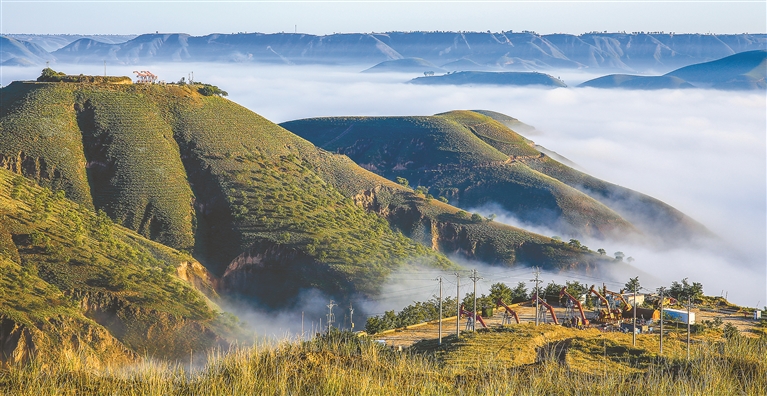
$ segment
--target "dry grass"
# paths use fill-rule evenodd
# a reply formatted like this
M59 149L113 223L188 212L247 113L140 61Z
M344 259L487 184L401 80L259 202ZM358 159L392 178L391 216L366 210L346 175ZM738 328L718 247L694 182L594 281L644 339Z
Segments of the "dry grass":
M226 354L209 354L207 364L189 370L189 365L148 362L129 368L93 368L80 363L76 356L61 356L59 364L42 366L36 362L25 368L12 367L0 372L0 393L27 395L80 394L152 395L181 394L235 395L254 394L281 395L291 394L326 395L516 394L521 395L582 394L605 395L628 394L647 394L649 389L655 394L763 394L767 386L767 339L740 338L695 349L688 363L672 340L664 357L653 356L645 367L628 371L619 369L610 348L627 344L621 335L606 335L607 358L593 352L577 371L574 361L562 362L556 355L537 352L530 363L525 351L519 351L523 356L514 364L501 355L485 354L473 364L456 364L445 361L433 353L393 352L368 340L345 333L304 342L288 341L239 349ZM566 331L546 329L536 335L523 328L520 334L527 333L534 338L529 346L541 344L537 338L566 336ZM498 334L481 334L468 338L476 344L487 335L485 347L498 349ZM472 347L465 344L449 344L452 354L472 353ZM593 339L587 331L582 339Z

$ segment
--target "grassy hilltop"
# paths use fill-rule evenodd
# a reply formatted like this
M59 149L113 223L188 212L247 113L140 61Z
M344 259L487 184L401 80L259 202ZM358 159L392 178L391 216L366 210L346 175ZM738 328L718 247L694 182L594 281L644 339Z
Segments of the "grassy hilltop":
M427 117L332 117L290 121L281 125L327 150L347 155L360 165L391 180L406 179L413 185L423 186L432 195L445 197L458 206L468 208L488 203L497 203L523 220L560 229L571 236L623 237L645 233L649 235L659 234L676 239L707 232L702 226L675 209L653 198L597 179L560 163L536 149L533 143L505 125L511 117L491 112L454 111Z
M248 295L272 307L286 304L303 289L317 288L331 295L376 294L388 273L407 264L446 268L454 266L441 253L457 254L506 265L524 262L551 268L593 267L601 261L598 256L525 231L466 216L463 212L366 171L345 157L329 153L260 116L220 96L203 94L202 86L14 82L3 89L0 116L0 165L31 178L41 185L64 192L66 196L85 207L102 210L117 223L158 242L191 253L221 280L222 289Z

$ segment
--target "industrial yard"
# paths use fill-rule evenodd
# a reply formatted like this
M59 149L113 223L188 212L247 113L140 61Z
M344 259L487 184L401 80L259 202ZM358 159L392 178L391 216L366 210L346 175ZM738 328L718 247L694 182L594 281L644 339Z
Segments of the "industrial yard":
M437 341L439 337L439 321L431 321L401 328L389 330L376 334L374 338L396 349L407 348L419 342ZM709 322L713 323L718 317L722 322L721 326L732 324L744 337L758 337L760 321L753 319L753 314L749 315L734 309L715 309L699 307L691 308L694 319L692 324ZM630 329L625 326L621 329L621 323L628 325L634 322L632 316L611 321L599 321L597 313L592 310L583 312L589 321L588 328L603 332L615 332L628 333L630 339ZM535 324L536 308L532 302L525 302L508 306L518 315L520 324ZM504 324L505 308L499 307L492 316L482 318L488 329L496 329L501 327L510 328L518 325L512 320L512 324ZM551 306L560 326L563 322L565 327L571 327L571 318L577 318L579 314L566 306ZM443 319L442 324L442 335L443 339L456 336L456 316ZM655 320L648 325L643 326L637 325L638 329L653 330L645 334L638 334L639 338L645 339L652 338L659 342L659 321ZM686 334L686 324L676 321L669 321L664 324L664 333L673 333L676 338L681 334ZM539 324L554 324L550 311L541 309L542 314L539 318ZM467 317L463 316L460 321L458 326L462 335L470 331L470 326L467 326ZM691 334L692 342L706 338L711 338L711 333L702 332L701 334ZM484 328L478 322L477 330ZM579 327L584 330L584 325Z

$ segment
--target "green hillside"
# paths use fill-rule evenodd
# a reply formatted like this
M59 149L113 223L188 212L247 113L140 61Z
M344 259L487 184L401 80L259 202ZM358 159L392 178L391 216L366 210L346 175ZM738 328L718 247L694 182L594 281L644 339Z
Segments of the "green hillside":
M190 256L146 239L131 231L116 225L102 212L98 214L65 198L62 194L37 186L30 180L0 168L0 301L1 343L0 363L28 361L38 353L79 353L83 358L114 362L129 361L140 355L168 358L176 358L217 346L227 346L233 330L214 304L193 286L175 274L194 260ZM216 293L208 286L211 297ZM204 278L195 283L205 284Z
M555 222L564 219L563 226L575 235L609 235L615 231L632 233L633 227L611 210L600 203L562 183L527 167L521 160L530 157L536 158L541 155L528 141L491 118L472 112L453 112L431 117L375 117L321 118L286 122L283 126L325 149L347 155L360 165L394 181L401 176L415 186L426 186L430 195L446 197L461 207L468 208L492 202L498 203L524 220L541 223Z
M624 237L641 232L648 234L682 238L699 233L708 233L702 226L675 209L653 198L597 179L559 163L536 149L534 143L492 118L507 119L495 113L488 115L470 111L454 111L429 117L338 117L309 119L286 122L282 126L330 151L345 154L363 167L392 180L407 179L411 185L422 186L434 197L444 196L459 207L469 208L488 203L497 203L523 220L559 229L571 236Z
M332 154L232 102L218 96L201 94L198 86L14 82L3 89L0 119L0 154L3 166L63 193L85 207L103 210L112 220L154 240L191 253L220 279L224 291L249 296L270 307L289 305L302 290L315 288L340 298L358 293L375 295L390 272L404 266L455 267L443 254L452 254L504 265L524 263L554 268L593 267L603 260L595 253L573 248L545 237L477 218L367 171L344 156ZM502 163L506 156L471 133L451 136L447 134L435 135L444 152L442 162L481 166L488 160ZM465 126L443 117L435 127L448 131ZM411 130L423 128L415 123Z
M114 221L161 243L196 254L216 275L223 276L224 287L276 304L306 288L317 287L329 293L376 293L382 279L393 269L410 262L442 267L452 266L446 258L390 229L384 219L368 213L327 183L314 170L324 159L309 143L244 108L220 97L198 94L197 87L58 83L14 83L4 88L0 146L4 166L64 192L82 204L104 210Z

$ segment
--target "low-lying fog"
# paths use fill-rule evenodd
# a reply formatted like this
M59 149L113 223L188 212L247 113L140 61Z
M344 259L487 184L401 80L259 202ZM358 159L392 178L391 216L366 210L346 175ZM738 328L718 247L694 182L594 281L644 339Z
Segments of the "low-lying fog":
M735 303L753 307L767 305L767 226L766 100L764 92L730 92L694 89L688 90L636 91L564 88L554 89L487 87L420 86L403 83L418 74L380 74L358 73L369 66L341 67L166 64L146 67L166 81L176 81L194 71L195 80L217 85L229 92L229 98L277 123L305 117L352 115L427 115L457 109L486 109L501 112L536 127L537 133L526 135L537 143L566 157L594 176L650 195L668 203L702 223L732 246L732 251L714 251L704 248L683 248L661 251L605 241L582 241L593 249L603 247L610 253L620 250L633 257L636 270L623 271L609 279L616 289L634 273L641 274L644 287L653 288L684 278L703 283L706 294L717 295L724 293ZM436 286L430 273L423 282L410 283L408 288L399 288L402 298L384 298L372 312L401 308L403 303L430 298ZM15 79L35 79L40 69L3 67L0 82L4 85ZM103 66L78 66L54 65L55 69L72 74L102 74ZM548 72L560 77L572 86L596 76L575 72ZM500 274L505 271L520 278L507 280L513 286L518 280L527 281L531 276L529 269L486 269ZM108 74L129 75L138 67L109 65ZM494 211L501 216L495 221L516 222L511 216ZM579 280L585 282L600 283L588 275ZM557 277L574 279L579 275Z

